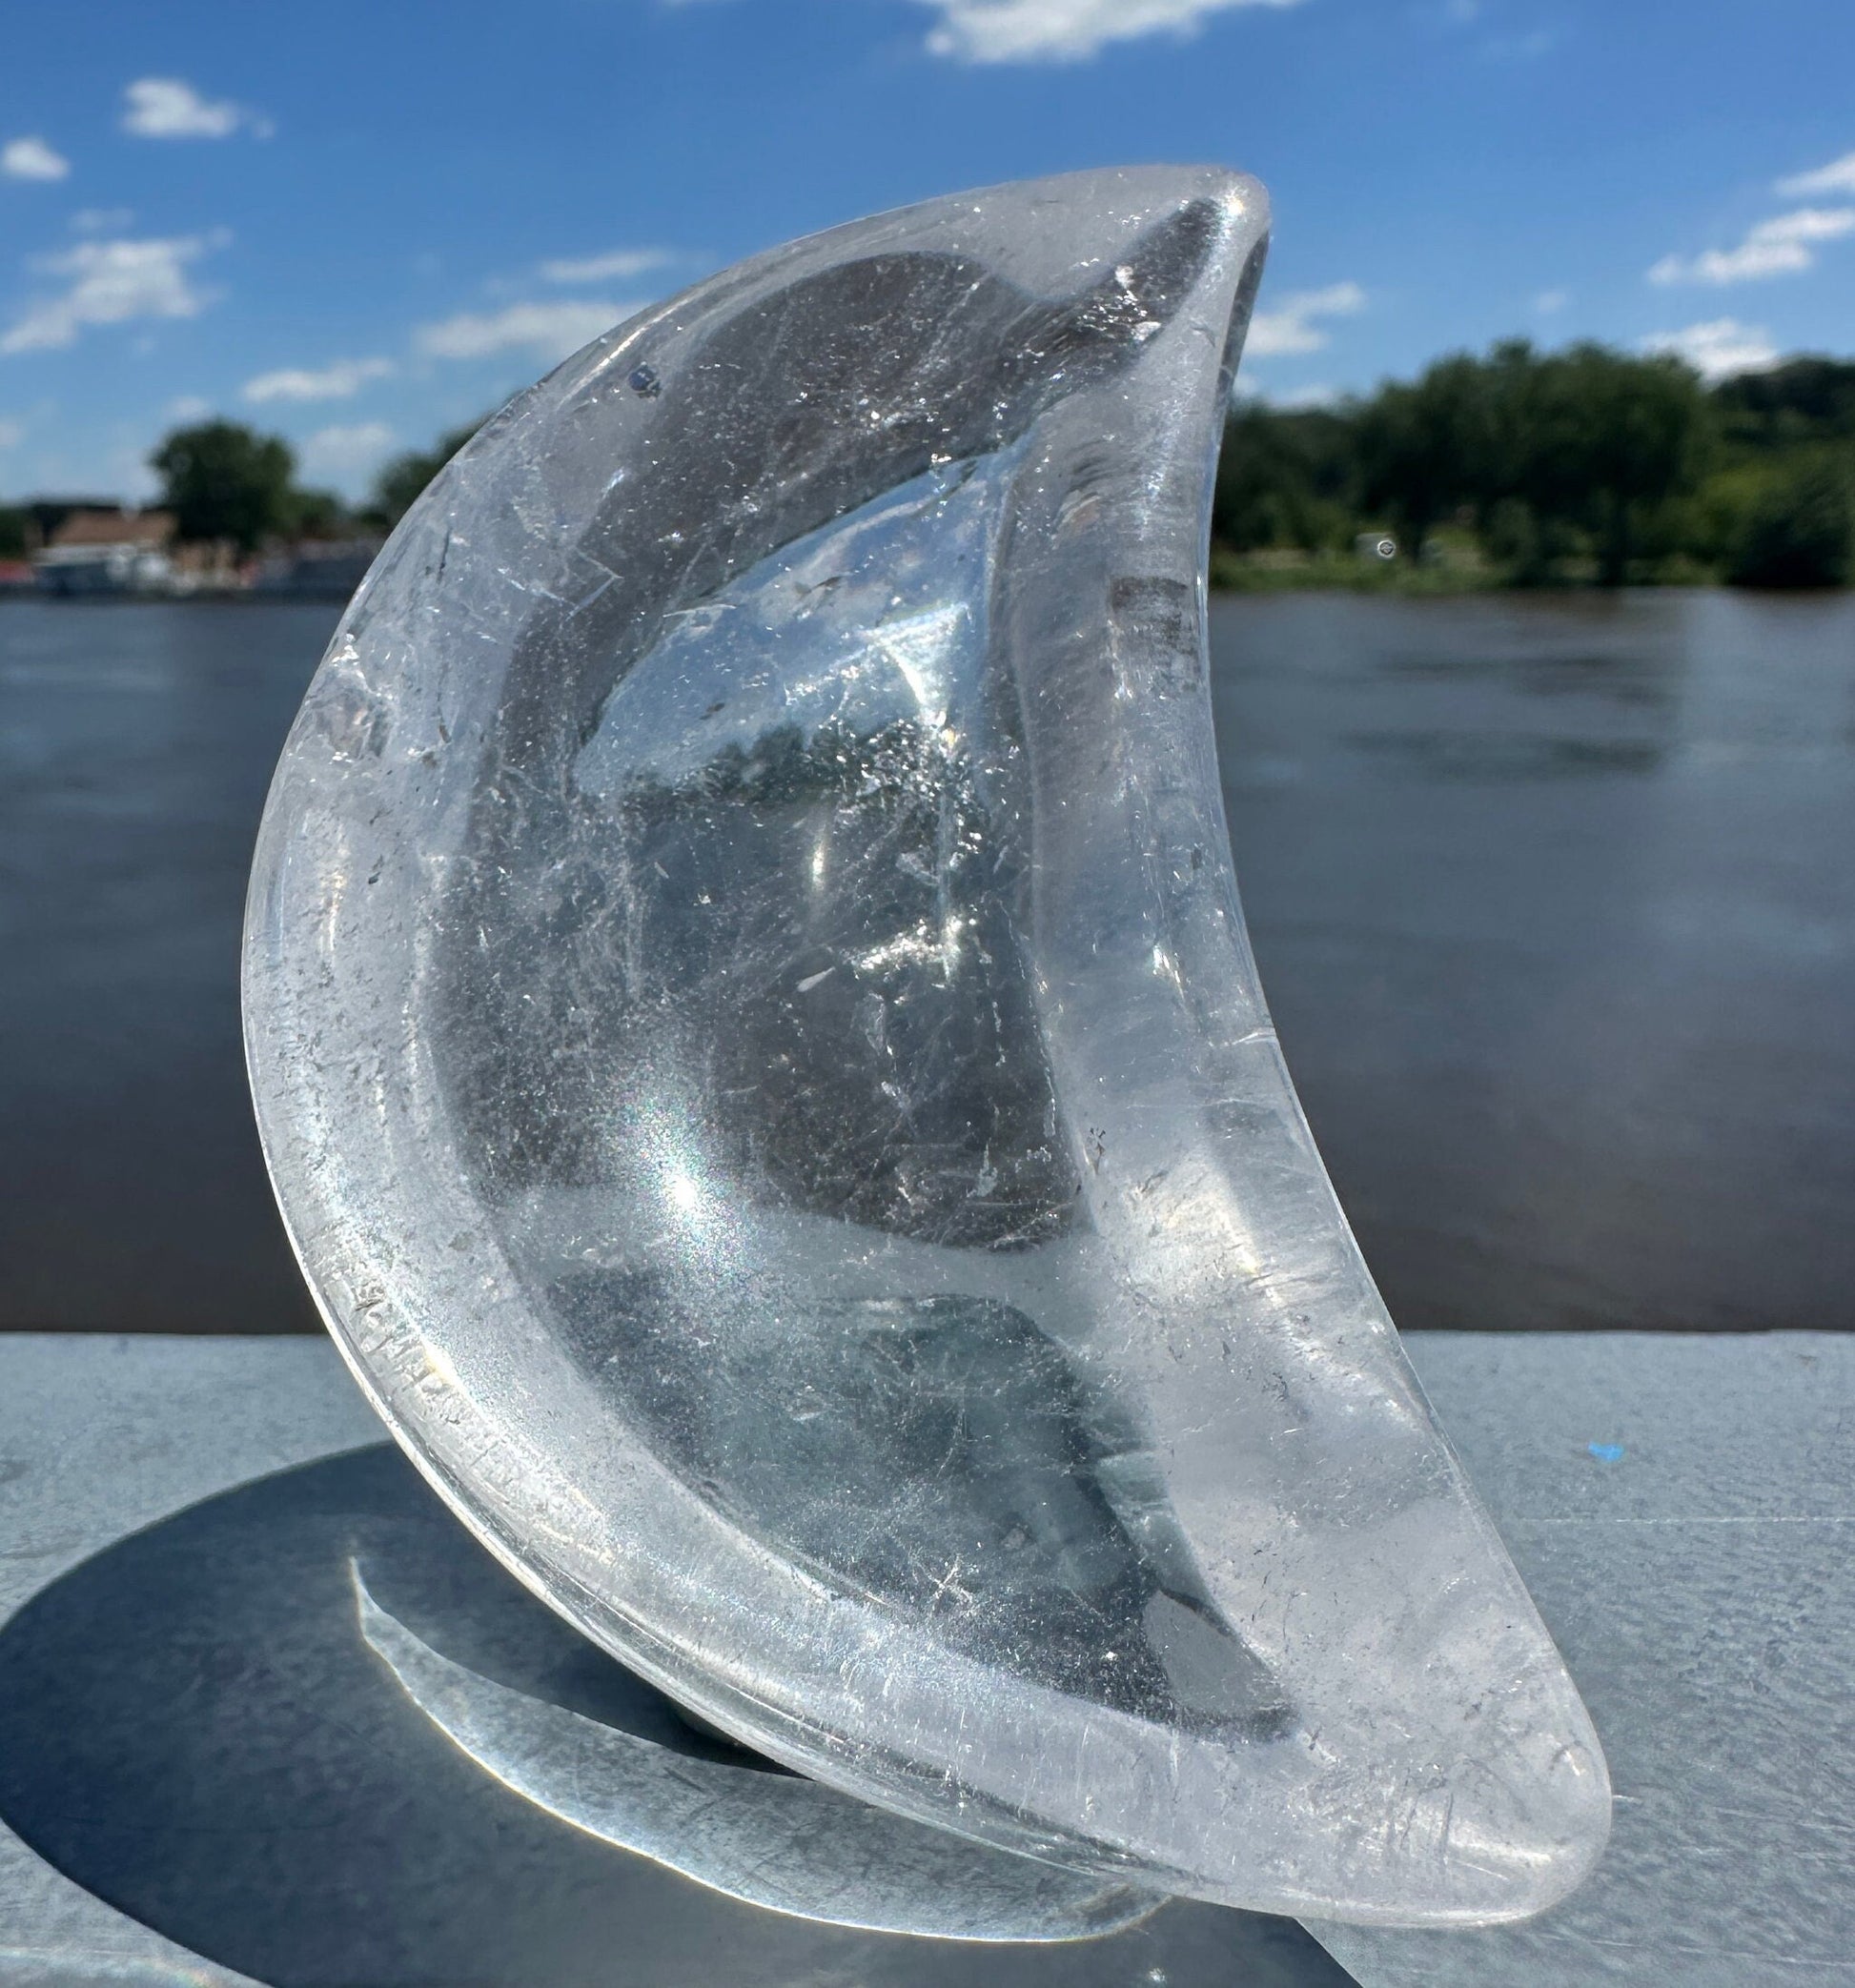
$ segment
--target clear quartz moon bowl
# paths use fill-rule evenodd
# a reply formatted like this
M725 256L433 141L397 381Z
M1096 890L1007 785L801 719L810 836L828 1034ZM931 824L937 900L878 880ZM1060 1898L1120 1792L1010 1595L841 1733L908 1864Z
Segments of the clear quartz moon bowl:
M1610 1796L1598 1739L1563 1665L1405 1362L1299 1112L1248 953L1217 782L1207 684L1204 562L1212 470L1268 228L1261 188L1215 170L1146 169L1021 183L874 217L742 262L600 338L489 422L401 523L343 620L287 741L255 853L244 964L248 1052L262 1137L287 1224L335 1338L394 1433L468 1527L557 1611L703 1717L807 1775L909 1816L1120 1882L1277 1912L1412 1926L1521 1917L1568 1891L1602 1848Z

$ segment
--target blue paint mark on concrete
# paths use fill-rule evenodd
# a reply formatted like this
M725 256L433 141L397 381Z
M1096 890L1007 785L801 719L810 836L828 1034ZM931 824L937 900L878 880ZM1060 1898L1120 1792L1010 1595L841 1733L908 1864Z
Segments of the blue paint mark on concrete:
M1601 1463L1615 1463L1621 1461L1626 1453L1626 1447L1620 1443L1591 1441L1586 1445L1588 1453Z

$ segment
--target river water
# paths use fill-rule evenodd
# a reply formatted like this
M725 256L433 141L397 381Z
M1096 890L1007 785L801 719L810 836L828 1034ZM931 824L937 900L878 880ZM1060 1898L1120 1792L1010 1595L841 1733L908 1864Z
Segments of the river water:
M1213 688L1233 842L1260 967L1295 1078L1347 1208L1399 1323L1417 1327L1855 1327L1855 598L1775 599L1700 592L1413 601L1326 596L1223 598L1213 609ZM269 1331L315 1323L271 1207L244 1093L235 1008L244 868L273 760L336 614L309 605L24 603L0 603L0 1327Z

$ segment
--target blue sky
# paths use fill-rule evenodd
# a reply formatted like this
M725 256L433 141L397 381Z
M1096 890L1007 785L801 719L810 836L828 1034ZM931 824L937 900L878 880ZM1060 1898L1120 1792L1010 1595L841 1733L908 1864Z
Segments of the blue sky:
M310 480L358 493L383 457L486 411L618 315L744 254L858 214L973 185L1085 166L1171 159L1228 163L1262 176L1275 198L1275 238L1245 386L1288 403L1359 387L1503 335L1676 342L1714 372L1799 349L1855 351L1855 8L1840 0L322 0L314 8L264 0L62 0L9 9L0 30L0 496L48 489L147 494L143 456L168 426L214 411L287 435Z

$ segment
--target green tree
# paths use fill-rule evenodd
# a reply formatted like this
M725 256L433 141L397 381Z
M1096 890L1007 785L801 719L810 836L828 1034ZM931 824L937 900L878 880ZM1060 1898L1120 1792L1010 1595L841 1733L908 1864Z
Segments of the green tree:
M1639 550L1652 538L1667 507L1698 490L1715 431L1698 375L1673 357L1638 358L1591 342L1539 360L1531 399L1535 426L1516 442L1522 486L1531 481L1536 514L1577 523L1588 533L1597 556L1600 582L1607 586L1621 585Z
M1349 410L1319 409L1282 411L1250 403L1234 411L1227 423L1213 495L1213 527L1219 542L1237 552L1292 545L1312 552L1345 540L1356 498L1353 417Z
M1481 475L1477 478L1476 521L1483 551L1516 584L1532 585L1550 579L1559 560L1579 547L1576 520L1584 492L1582 470L1567 424L1565 398L1550 392L1548 364L1526 339L1498 342L1484 363L1487 419Z
M372 507L387 525L396 524L450 459L474 436L481 425L480 420L448 433L429 451L409 452L390 460L378 474L374 488Z
M1490 434L1490 408L1486 367L1466 354L1437 361L1412 385L1385 384L1362 411L1356 427L1360 495L1368 509L1383 508L1396 528L1402 551L1413 560L1420 559L1433 528L1466 505L1476 504L1485 497Z
M1577 573L1611 585L1659 575L1825 575L1845 570L1836 518L1855 468L1855 361L1808 355L1706 389L1682 362L1584 343L1549 354L1512 339L1480 355L1456 355L1436 362L1413 382L1387 382L1369 399L1312 415L1248 407L1231 416L1217 477L1212 529L1219 546L1239 552L1273 545L1332 546L1367 524L1393 523L1409 557L1419 559L1437 525L1459 515L1473 518L1484 557L1512 582L1533 583Z
M1765 588L1811 588L1847 585L1855 566L1855 512L1846 470L1832 460L1820 459L1798 466L1768 486L1748 512L1733 552L1728 577L1737 585Z
M1727 439L1749 450L1768 452L1813 440L1855 440L1855 362L1818 355L1800 355L1769 370L1737 375L1718 384L1711 396Z
M279 528L292 538L326 540L339 538L352 529L354 520L337 494L324 490L292 488L286 495Z
M32 541L31 516L25 508L0 506L0 559L17 560L25 557Z
M239 424L216 420L170 433L148 461L163 484L162 505L173 514L178 538L192 541L230 540L247 554L287 525L295 461L290 448L280 437L259 436Z

